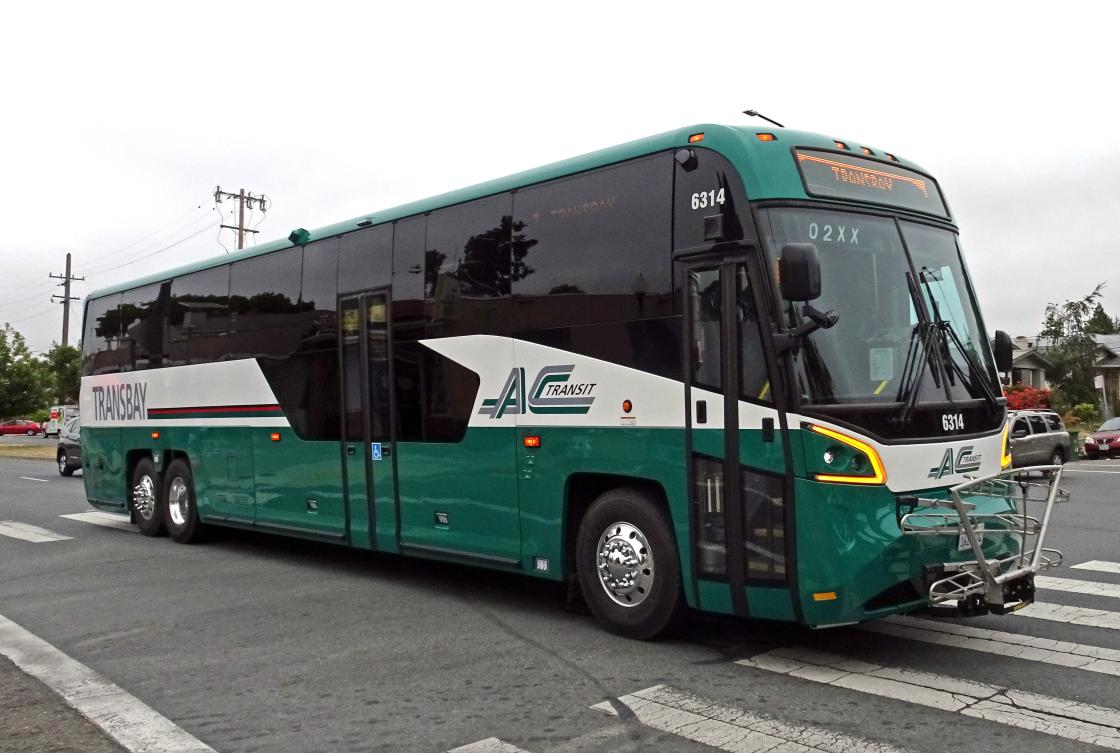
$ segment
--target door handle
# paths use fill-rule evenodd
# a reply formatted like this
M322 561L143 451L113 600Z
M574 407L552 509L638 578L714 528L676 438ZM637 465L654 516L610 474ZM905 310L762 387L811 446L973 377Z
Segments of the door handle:
M706 400L698 400L696 403L696 424L707 424L707 407Z

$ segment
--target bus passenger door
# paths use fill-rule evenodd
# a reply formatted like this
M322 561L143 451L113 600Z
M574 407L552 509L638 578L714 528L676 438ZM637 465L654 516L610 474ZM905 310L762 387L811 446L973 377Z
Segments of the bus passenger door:
M342 372L343 427L342 456L345 471L350 542L355 546L397 551L397 528L396 495L392 440L390 435L388 310L389 294L383 290L342 296L339 302L339 331Z
M693 517L693 541L698 597L703 608L768 618L793 618L787 588L785 480L786 460L771 391L769 357L764 353L760 328L761 297L752 289L750 272L753 260L720 258L681 264L687 317L688 401L688 461Z

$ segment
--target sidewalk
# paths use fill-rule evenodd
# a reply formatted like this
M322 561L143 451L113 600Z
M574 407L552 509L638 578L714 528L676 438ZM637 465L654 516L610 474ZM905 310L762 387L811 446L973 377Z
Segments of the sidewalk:
M40 682L26 675L5 657L0 656L0 753L126 753L126 749L116 743L100 729L69 706L56 694Z

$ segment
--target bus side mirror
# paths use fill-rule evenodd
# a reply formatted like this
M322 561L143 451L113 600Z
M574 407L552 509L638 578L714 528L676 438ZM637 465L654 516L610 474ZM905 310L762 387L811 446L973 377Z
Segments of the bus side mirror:
M997 371L1004 373L1010 373L1012 369L1013 356L1012 353L1012 342L1010 337L1007 332L998 329L995 333L993 348Z
M782 297L789 301L807 302L819 298L821 294L820 266L817 250L814 244L804 243L795 243L782 245L779 263L779 281Z

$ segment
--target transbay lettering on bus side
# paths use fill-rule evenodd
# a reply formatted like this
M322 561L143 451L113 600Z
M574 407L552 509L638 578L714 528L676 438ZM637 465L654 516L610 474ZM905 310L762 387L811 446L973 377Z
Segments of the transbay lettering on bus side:
M94 421L121 421L144 420L147 416L146 395L148 386L146 382L136 382L92 387Z

